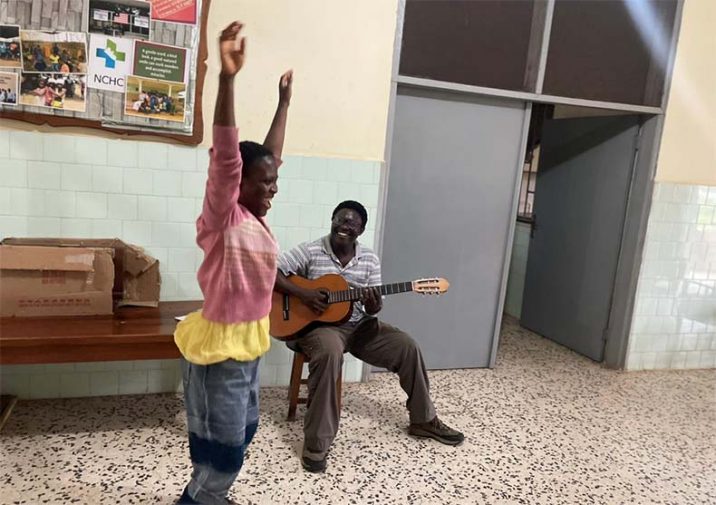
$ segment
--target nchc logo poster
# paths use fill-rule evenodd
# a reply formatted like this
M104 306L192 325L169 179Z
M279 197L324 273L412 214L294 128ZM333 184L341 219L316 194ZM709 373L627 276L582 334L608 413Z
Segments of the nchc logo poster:
M133 51L133 40L95 34L91 34L90 38L89 65L89 73L86 85L91 88L124 93L126 76L132 73Z

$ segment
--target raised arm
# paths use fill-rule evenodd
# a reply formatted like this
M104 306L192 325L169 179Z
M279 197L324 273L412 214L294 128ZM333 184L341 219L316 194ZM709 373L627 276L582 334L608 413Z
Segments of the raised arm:
M205 225L210 229L219 229L223 228L231 211L238 200L241 177L242 162L238 142L238 133L235 126L234 109L234 78L244 64L246 43L244 37L238 37L243 26L240 22L234 22L222 31L219 41L221 61L221 69L214 115L213 145L210 151L210 163L202 216Z
M279 159L281 158L284 142L287 119L287 114L292 92L292 87L293 71L289 70L281 76L279 83L279 99L276 111L271 125L264 142L264 146L273 152L275 157Z
M214 115L214 125L235 127L234 108L234 95L233 90L234 78L244 64L245 57L246 39L238 36L243 26L240 22L235 21L222 31L219 42L221 62L221 70L219 80L219 86Z

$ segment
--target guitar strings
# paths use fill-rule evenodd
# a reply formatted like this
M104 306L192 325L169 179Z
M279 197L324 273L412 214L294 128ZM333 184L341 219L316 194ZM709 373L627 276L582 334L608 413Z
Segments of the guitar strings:
M369 288L352 288L352 289L330 292L329 296L328 303L338 303L350 301L355 301L360 300L361 290ZM412 283L409 281L378 286L379 289L382 295L387 295L408 292L413 290Z

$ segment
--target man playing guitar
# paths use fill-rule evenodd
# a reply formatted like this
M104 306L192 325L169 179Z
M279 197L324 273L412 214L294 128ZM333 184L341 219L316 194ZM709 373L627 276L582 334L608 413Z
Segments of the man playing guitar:
M312 280L327 274L339 274L354 288L366 288L359 302L355 304L349 321L339 326L320 326L307 331L294 344L309 357L309 402L304 421L304 443L302 461L304 469L311 472L325 472L327 454L338 429L340 413L336 393L336 381L342 365L344 352L348 352L371 365L385 368L398 374L401 386L408 396L406 404L410 419L409 433L414 436L434 439L448 445L458 445L464 441L463 434L447 426L439 420L429 394L428 376L420 349L415 341L407 334L375 317L382 307L382 299L377 288L381 283L380 261L373 251L359 244L357 239L364 232L368 217L364 206L354 201L346 201L339 204L333 212L330 234L316 241L304 243L279 255L276 290L295 296L318 313L326 311L328 292L322 289L308 289L297 286L288 280L288 275L298 275Z

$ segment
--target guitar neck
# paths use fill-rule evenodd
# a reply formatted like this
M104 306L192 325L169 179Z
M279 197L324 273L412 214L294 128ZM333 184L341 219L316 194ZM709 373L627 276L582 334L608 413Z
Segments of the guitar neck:
M360 300L362 289L358 288L354 289L330 292L329 296L328 303L337 303ZM389 295L403 293L413 291L413 283L409 281L376 286L382 295Z

